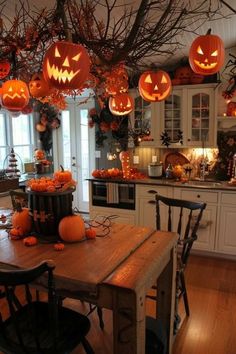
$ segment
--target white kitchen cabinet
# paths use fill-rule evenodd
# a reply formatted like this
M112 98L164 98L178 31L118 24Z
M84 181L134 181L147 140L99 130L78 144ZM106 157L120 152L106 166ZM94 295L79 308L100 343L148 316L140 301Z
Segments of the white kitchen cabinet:
M133 130L136 134L141 134L149 132L149 135L144 135L141 146L147 146L154 147L159 144L158 137L160 130L158 122L160 115L160 103L156 102L152 103L144 100L140 95L138 89L133 89L129 91L134 99L134 110L130 114L130 126L129 128Z
M219 227L217 235L217 250L221 253L231 254L232 255L236 255L236 231L235 233L236 227L236 193L228 192L221 192L221 202L219 208Z
M198 239L193 243L193 249L207 251L215 251L216 241L217 212L218 192L216 191L213 192L194 189L187 189L175 188L174 193L174 197L180 199L188 200L198 202L204 202L207 204L206 208L203 213L202 220L201 220L197 235L198 235Z
M201 147L203 143L205 147L213 147L216 143L216 127L215 118L216 114L215 110L216 96L217 92L215 84L207 84L203 85L197 85L177 86L173 87L172 95L161 103L161 132L166 131L173 142L170 146L181 145L178 143L179 135L179 130L182 131L183 147Z
M136 185L136 206L137 214L136 224L156 228L156 213L155 198L155 194L158 193L164 196L168 197L172 197L173 192L173 188L168 186L146 185ZM163 222L162 226L165 231L167 223L166 221L167 219L166 207L161 207L161 219Z

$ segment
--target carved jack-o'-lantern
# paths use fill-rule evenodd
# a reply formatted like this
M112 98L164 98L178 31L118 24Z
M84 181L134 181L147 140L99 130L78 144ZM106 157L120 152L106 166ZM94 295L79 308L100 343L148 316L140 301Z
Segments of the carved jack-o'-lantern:
M134 107L134 101L132 97L127 93L123 93L109 98L109 108L112 114L120 116L129 114L133 109Z
M10 110L11 111L21 111L29 102L29 91L27 86L26 83L20 80L9 80L5 82L4 82L2 86L2 104L5 108Z
M11 66L9 62L10 61L5 60L1 60L0 63L0 79L2 79L6 77L9 73L11 68Z
M155 72L151 71L147 71L142 74L139 79L139 83L138 85L139 91L141 96L144 100L154 102L161 101L168 97L171 91L171 80L169 76L166 72L160 70L160 71Z
M62 90L67 89L78 89L83 85L87 78L89 73L90 65L90 60L88 54L86 50L82 45L76 44L69 42L58 41L51 46L46 53L44 57L43 66L43 73L46 80L54 87Z
M196 73L204 75L211 75L217 73L221 68L224 63L225 52L224 48L224 44L220 37L216 35L211 35L209 30L206 35L198 36L193 42L190 48L189 57L189 62L193 71Z
M29 83L29 89L30 93L33 97L38 98L43 97L49 95L52 91L52 90L49 85L49 84L45 79L43 75L43 73L37 73L33 75L30 82Z

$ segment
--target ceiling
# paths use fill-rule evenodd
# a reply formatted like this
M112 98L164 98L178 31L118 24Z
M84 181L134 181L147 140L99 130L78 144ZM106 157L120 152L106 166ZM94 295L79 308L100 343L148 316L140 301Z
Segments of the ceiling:
M196 37L197 33L193 33L193 29L199 25L198 34L205 34L210 27L212 29L212 33L220 36L224 42L227 49L236 46L236 0L224 0L222 4L221 13L225 16L211 21L207 21L203 24L199 22L195 21L187 28L185 30L182 35L178 37L178 41L182 44L182 48L175 51L174 55L156 56L155 55L150 58L145 59L147 66L156 63L160 66L164 67L168 66L170 67L175 65L183 58L188 56L188 52L192 42ZM31 11L45 7L52 7L56 4L54 0L33 0L28 0ZM19 7L20 1L18 0L7 1L4 5L4 14L10 18L14 16L16 3ZM123 4L129 4L129 6L137 6L141 0L116 0ZM123 12L123 7L117 7L113 15L116 20L120 13ZM191 4L197 2L201 1L203 0L191 0ZM235 14L228 8L230 7L235 10ZM224 5L225 1L229 6ZM23 0L22 3L28 3ZM213 2L217 0L213 0Z

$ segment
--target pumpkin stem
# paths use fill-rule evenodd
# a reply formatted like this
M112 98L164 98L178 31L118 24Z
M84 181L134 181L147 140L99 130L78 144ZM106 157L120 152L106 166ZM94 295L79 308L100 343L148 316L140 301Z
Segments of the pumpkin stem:
M211 34L211 28L209 29L208 30L206 34L209 35Z
M22 212L22 205L18 202L17 202L15 207L17 212Z
M61 172L64 172L64 167L61 165L60 164Z

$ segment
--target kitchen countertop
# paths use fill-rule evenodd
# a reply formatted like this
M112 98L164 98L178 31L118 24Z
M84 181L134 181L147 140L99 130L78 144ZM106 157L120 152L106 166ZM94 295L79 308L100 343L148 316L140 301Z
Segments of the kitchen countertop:
M118 179L114 178L110 179L93 178L89 178L86 180L92 181L96 181L112 183L130 183L148 185L170 186L180 188L186 188L218 190L231 190L236 191L236 184L234 185L230 185L228 181L208 180L200 181L202 180L191 180L187 182L183 182L174 180L172 179L158 178L152 178L136 179L138 180L132 179L128 180L122 179Z

